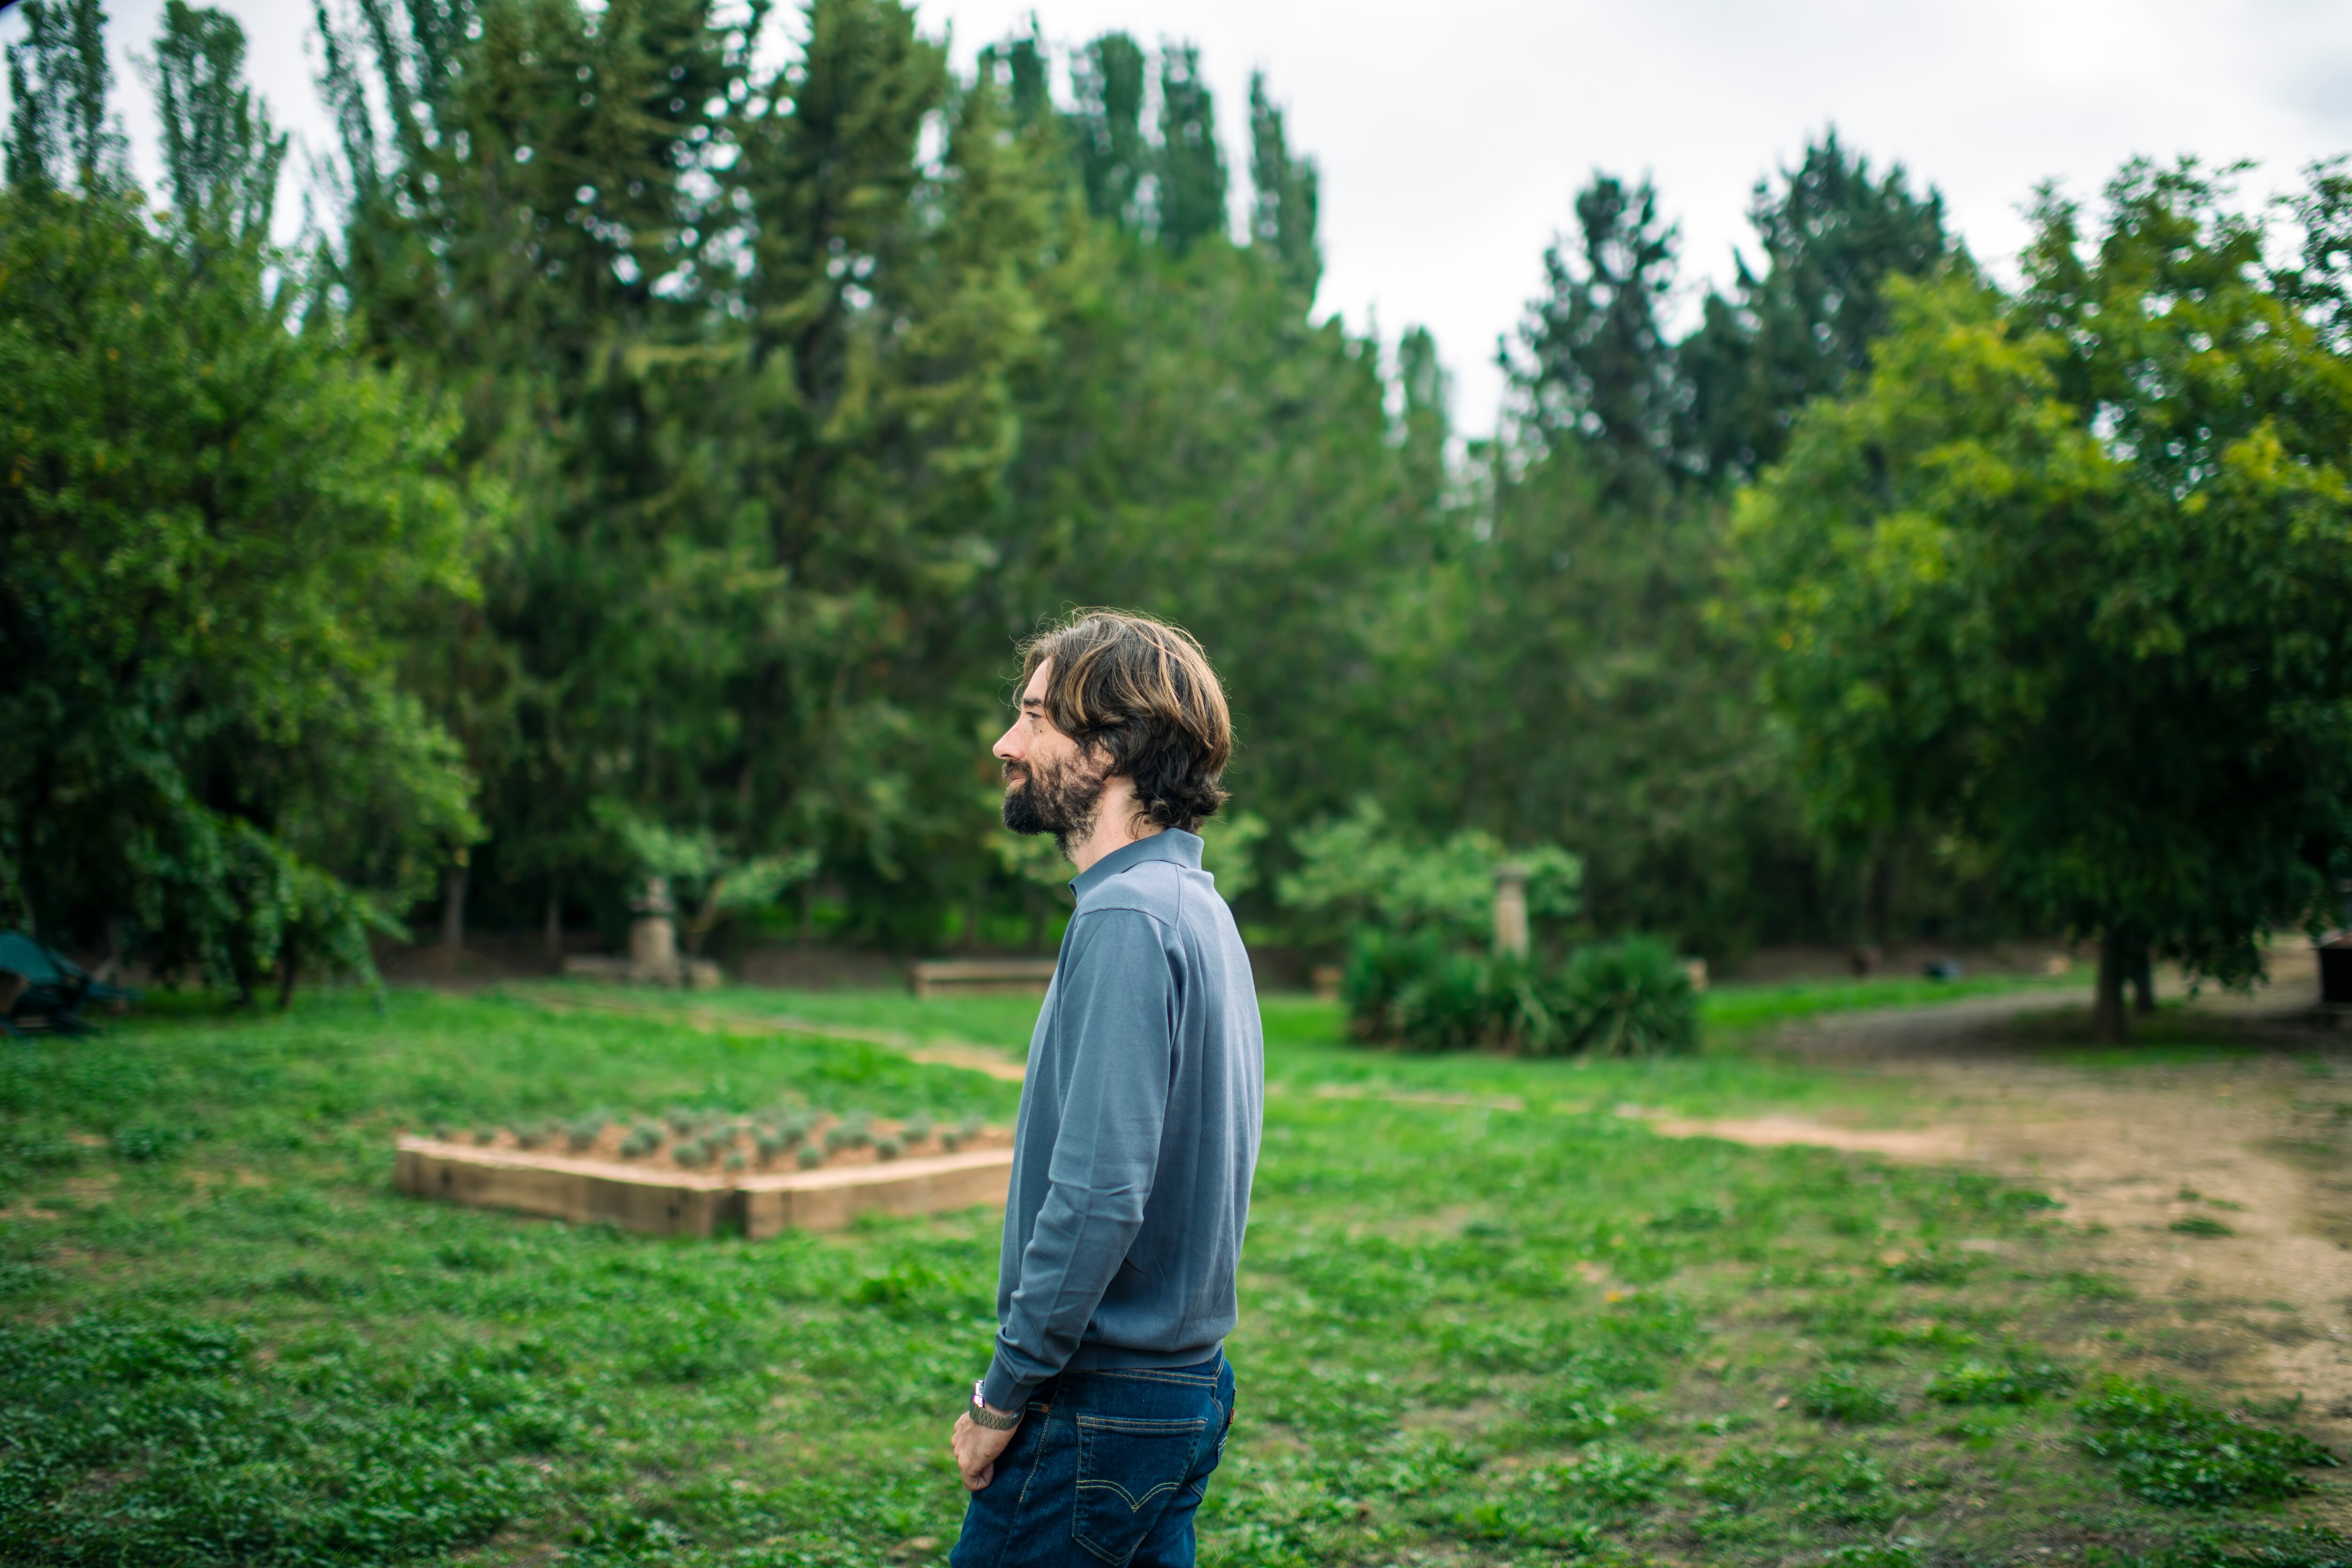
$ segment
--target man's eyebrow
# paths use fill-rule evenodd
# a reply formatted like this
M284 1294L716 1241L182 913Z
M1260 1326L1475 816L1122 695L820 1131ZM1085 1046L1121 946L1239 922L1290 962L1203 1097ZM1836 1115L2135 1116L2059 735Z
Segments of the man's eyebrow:
M1045 704L1042 698L1024 696L1020 702L1020 708L1024 711L1044 710Z

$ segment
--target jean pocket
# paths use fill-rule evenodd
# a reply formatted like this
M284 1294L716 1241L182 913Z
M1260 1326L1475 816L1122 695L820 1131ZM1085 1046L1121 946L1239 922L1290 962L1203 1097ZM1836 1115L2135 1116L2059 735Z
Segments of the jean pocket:
M1187 1481L1210 1423L1202 1418L1171 1420L1104 1416L1077 1414L1078 1454L1075 1535L1081 1546L1117 1567L1127 1563Z

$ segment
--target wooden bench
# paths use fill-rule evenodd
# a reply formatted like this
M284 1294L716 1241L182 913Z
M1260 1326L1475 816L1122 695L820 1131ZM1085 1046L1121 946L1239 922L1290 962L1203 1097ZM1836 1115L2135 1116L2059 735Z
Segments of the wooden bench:
M1044 994L1056 968L1054 958L1034 959L942 960L919 961L909 967L911 987L916 997L927 998L938 995L989 994Z

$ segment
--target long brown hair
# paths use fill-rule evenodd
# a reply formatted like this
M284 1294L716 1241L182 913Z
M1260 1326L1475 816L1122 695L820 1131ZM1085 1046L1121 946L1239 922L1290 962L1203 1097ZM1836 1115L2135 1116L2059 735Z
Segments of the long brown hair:
M1108 773L1131 779L1141 816L1161 827L1193 831L1229 797L1219 780L1234 752L1230 711L1221 685L1200 643L1182 629L1139 614L1099 609L1084 611L1024 642L1023 690L1040 665L1051 660L1045 696L1045 711L1055 726L1088 752L1098 748L1109 757Z

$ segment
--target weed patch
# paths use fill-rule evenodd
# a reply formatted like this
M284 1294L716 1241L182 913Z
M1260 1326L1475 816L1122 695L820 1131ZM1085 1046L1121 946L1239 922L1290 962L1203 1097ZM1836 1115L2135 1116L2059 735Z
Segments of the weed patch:
M2334 1453L2301 1435L2254 1426L2191 1395L2113 1377L2092 1391L2077 1406L2077 1418L2089 1429L2082 1442L2090 1452L2113 1463L2126 1486L2153 1502L2205 1509L2242 1500L2289 1498L2310 1490L2306 1468L2339 1464Z

